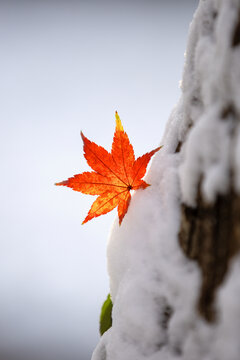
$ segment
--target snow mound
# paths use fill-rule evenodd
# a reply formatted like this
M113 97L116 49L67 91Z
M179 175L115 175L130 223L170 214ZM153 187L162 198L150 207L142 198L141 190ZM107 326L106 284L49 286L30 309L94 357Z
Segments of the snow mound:
M240 346L234 335L240 331L239 318L239 305L240 283L238 278L240 259L236 258L226 282L219 293L217 303L222 315L217 324L209 325L197 314L196 305L200 281L200 273L196 264L185 257L178 243L178 235L180 220L180 207L181 201L194 207L196 199L196 190L201 183L203 194L208 201L214 201L217 194L225 192L229 186L229 172L232 165L236 170L234 176L236 188L240 190L240 126L233 140L233 122L237 120L235 114L240 112L240 69L239 64L240 46L233 46L232 38L240 10L240 1L201 0L190 28L182 86L182 96L170 117L161 143L164 147L154 158L146 178L151 187L134 194L127 214L120 228L117 219L113 225L108 245L108 268L110 279L110 290L113 303L113 326L102 337L93 354L92 360L172 360L176 359L189 360L199 359L212 360L239 360ZM222 345L227 337L230 343L226 348Z

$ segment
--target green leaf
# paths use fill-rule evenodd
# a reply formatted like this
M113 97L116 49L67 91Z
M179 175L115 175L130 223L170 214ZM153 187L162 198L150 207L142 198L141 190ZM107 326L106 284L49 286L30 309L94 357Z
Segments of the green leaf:
M112 309L113 305L111 299L110 294L108 294L107 298L103 304L102 307L100 317L100 327L99 329L101 337L112 325Z

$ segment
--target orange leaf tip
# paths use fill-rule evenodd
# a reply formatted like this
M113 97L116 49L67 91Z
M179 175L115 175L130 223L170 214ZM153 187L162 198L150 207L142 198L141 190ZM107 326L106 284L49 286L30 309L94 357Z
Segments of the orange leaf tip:
M124 131L120 118L117 111L115 112L116 124L116 130L119 131Z
M68 184L68 180L64 181L58 183L55 183L56 186L67 186Z
M80 134L83 141L84 141L85 136L84 135L82 131L81 130Z

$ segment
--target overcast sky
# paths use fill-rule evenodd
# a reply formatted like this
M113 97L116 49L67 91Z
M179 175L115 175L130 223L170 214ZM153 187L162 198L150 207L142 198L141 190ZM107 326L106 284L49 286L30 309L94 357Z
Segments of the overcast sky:
M106 262L106 242L116 212L97 218L82 226L81 222L85 217L94 198L65 188L55 187L54 183L89 169L83 157L80 129L89 138L110 150L114 128L114 113L117 109L138 157L159 145L168 116L180 96L179 83L182 73L188 28L198 1L99 1L20 1L0 1L0 42L1 46L0 89L1 104L0 108L1 128L0 136L1 162L0 285L0 354L18 359L39 354L41 360L56 357L60 360L88 359L98 340L98 319L101 306L109 290Z

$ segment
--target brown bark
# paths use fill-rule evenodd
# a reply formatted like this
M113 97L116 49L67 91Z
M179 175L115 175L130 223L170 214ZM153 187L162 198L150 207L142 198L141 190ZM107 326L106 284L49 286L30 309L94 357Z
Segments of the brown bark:
M223 281L228 269L231 258L240 250L240 223L239 219L240 209L240 197L231 189L227 195L218 195L214 204L209 204L205 202L199 189L198 193L197 208L192 208L182 204L182 212L181 225L179 235L179 242L185 254L191 259L197 261L202 273L202 280L197 307L200 313L207 321L214 321L216 318L216 310L214 306L214 301L215 293L218 287Z
M235 28L232 39L232 46L234 47L239 45L240 43L240 11L238 14L238 20L236 25Z

